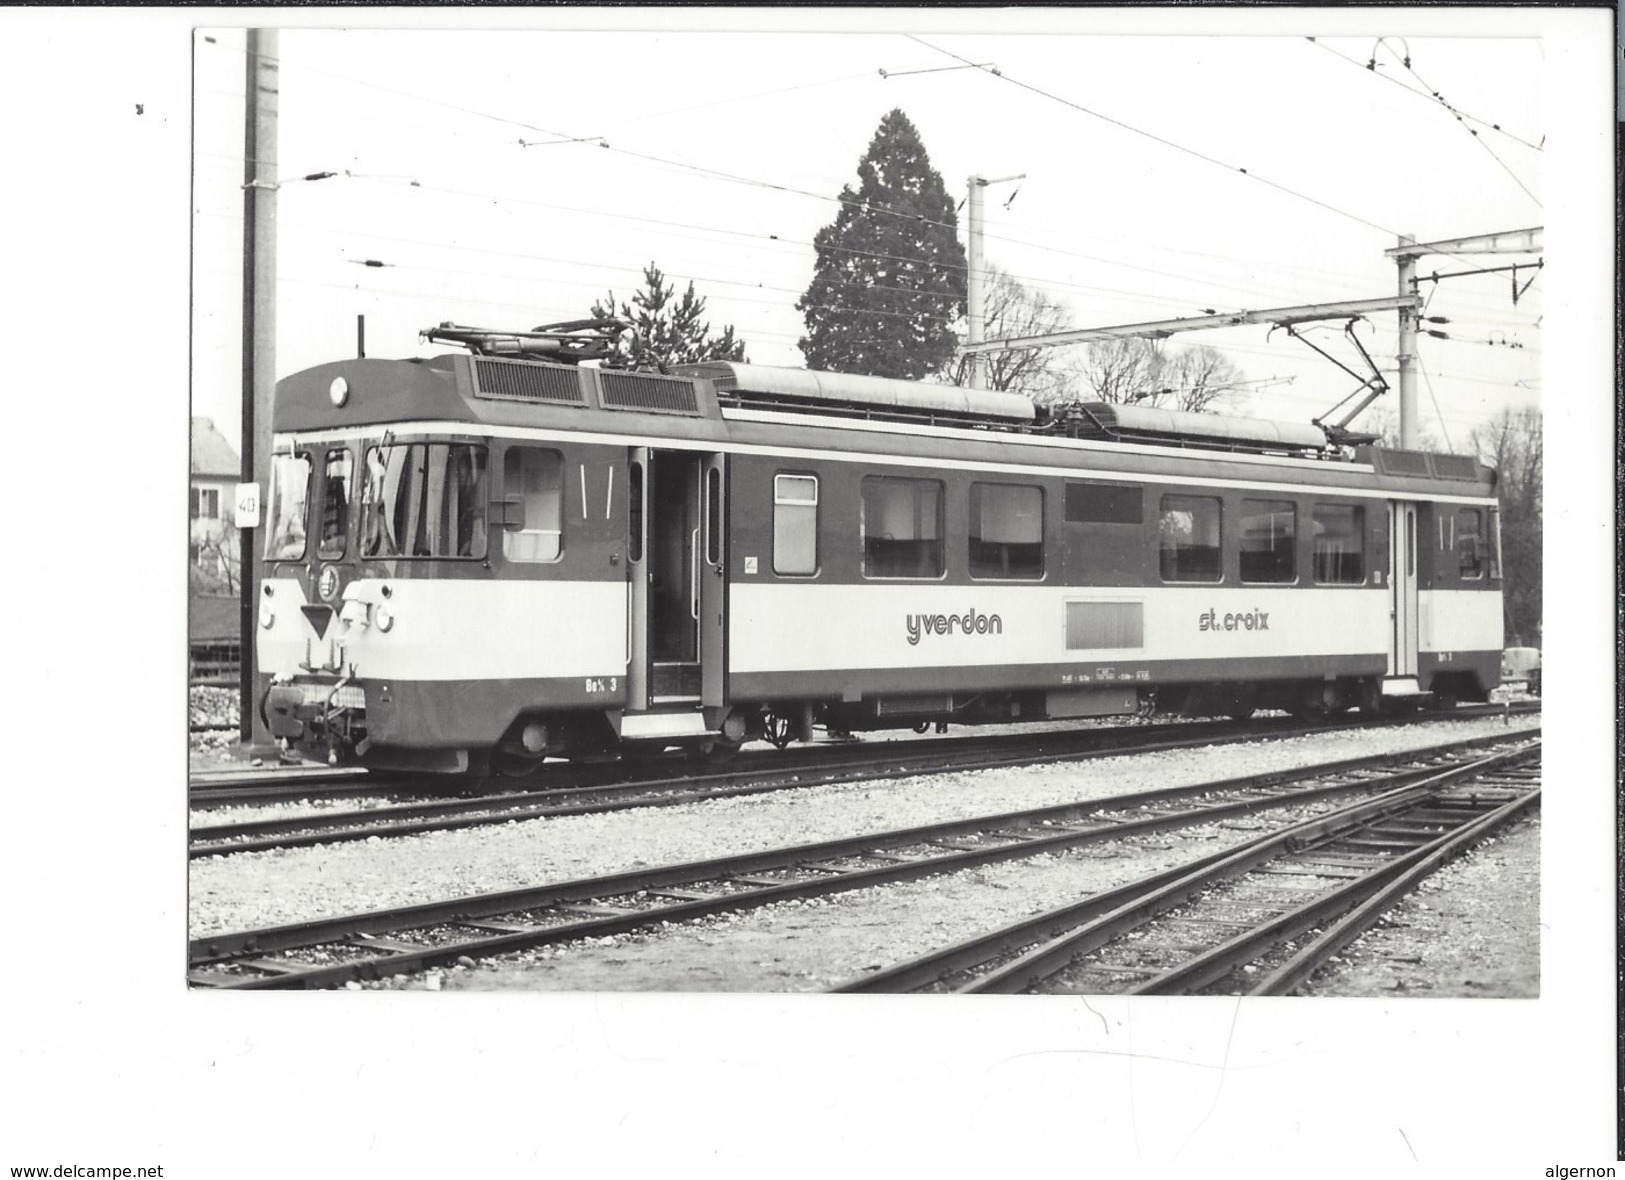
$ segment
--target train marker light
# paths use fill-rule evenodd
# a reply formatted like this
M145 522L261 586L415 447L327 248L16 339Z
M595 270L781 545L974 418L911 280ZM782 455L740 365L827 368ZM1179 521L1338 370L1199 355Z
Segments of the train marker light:
M273 626L275 619L274 614L269 604L262 604L259 614L259 623L262 628L269 629Z
M374 621L380 633L386 633L392 628L394 621L393 613L387 607L380 605L374 611Z

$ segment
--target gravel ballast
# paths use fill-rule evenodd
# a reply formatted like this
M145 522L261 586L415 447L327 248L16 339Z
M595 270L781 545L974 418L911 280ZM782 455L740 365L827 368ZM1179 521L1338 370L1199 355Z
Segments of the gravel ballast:
M1465 722L1442 722L1021 768L929 775L886 781L828 786L670 807L520 822L416 836L193 860L190 870L190 932L194 936L602 874L645 866L734 854L967 817L1243 775L1295 769L1306 764L1413 749L1480 736L1503 736L1521 728L1488 719ZM889 904L874 920L884 928L894 920ZM588 986L615 987L613 980L599 979ZM988 872L1020 871L1021 865L1008 865ZM729 986L750 989L751 983L736 979ZM826 903L850 905L850 897Z

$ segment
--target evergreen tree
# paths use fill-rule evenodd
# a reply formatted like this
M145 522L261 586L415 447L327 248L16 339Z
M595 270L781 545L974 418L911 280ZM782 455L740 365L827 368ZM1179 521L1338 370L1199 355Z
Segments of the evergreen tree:
M859 189L842 188L840 213L815 236L816 260L813 281L796 305L804 315L808 334L798 342L809 368L917 380L942 370L956 348L954 324L963 311L966 287L966 256L957 236L957 214L939 173L933 169L916 128L899 108L884 116L858 167Z
M595 301L589 314L594 319L617 318L632 324L637 334L631 357L634 364L666 370L670 365L712 360L745 361L745 342L736 339L732 325L725 326L719 335L712 336L710 323L704 320L706 300L696 294L692 280L680 297L653 261L644 270L645 286L633 295L630 303L617 301L612 289L603 301Z

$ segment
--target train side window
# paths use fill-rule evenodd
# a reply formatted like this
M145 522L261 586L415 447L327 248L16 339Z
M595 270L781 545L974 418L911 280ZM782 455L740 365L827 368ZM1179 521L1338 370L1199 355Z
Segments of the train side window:
M273 456L271 476L271 501L265 558L269 560L297 560L304 557L307 543L307 513L313 464L307 452L277 454Z
M781 473L774 476L773 571L780 575L811 575L817 573L817 520L819 497L818 478L812 475Z
M860 533L863 550L863 574L872 578L933 578L942 576L944 569L943 521L944 485L939 481L893 477L871 476L863 478L860 512Z
M1482 538L1482 512L1476 508L1458 508L1450 520L1451 544L1457 555L1459 577L1468 580L1478 580L1484 578L1485 566Z
M723 521L722 476L719 468L712 466L706 469L705 499L706 511L706 533L705 538L706 560L713 565L720 564L722 551Z
M1159 528L1160 570L1164 582L1220 582L1222 577L1221 549L1222 511L1221 501L1215 497L1183 495L1164 495L1161 501Z
M1364 506L1316 504L1312 510L1312 577L1317 584L1362 585L1365 579L1364 560L1365 513Z
M972 577L996 579L1040 579L1044 573L1043 530L1043 490L1037 486L973 483L969 492L969 571Z
M341 559L346 551L350 504L353 499L353 465L350 451L346 448L332 448L326 452L318 549L318 557L325 559Z
M517 521L511 510L503 533L503 555L508 561L529 563L557 561L562 556L563 460L560 452L539 448L514 446L507 449L504 459L504 497L509 501L518 501Z
M1243 499L1241 503L1240 558L1240 574L1242 582L1281 584L1295 582L1296 524L1296 506L1290 501Z
M1489 511L1490 528L1489 533L1489 578L1499 580L1503 577L1502 570L1501 513L1499 507L1491 507Z

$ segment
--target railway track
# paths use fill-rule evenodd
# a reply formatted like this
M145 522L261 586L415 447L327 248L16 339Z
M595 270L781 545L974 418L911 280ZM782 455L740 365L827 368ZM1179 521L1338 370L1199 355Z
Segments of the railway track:
M966 869L1272 809L1400 790L1481 759L1484 740L1406 754L1342 761L1289 774L1268 774L973 818L740 855L238 932L211 934L191 941L188 978L194 986L222 988L302 988L335 986L556 943L610 935L785 901ZM1237 849L1198 861L1202 866Z
M1208 856L840 985L835 992L1073 993L1287 995L1444 861L1539 804L1539 742L1428 775L1420 781Z
M202 824L190 829L189 857L194 858L299 847L653 806L665 806L843 782L939 772L985 769L1110 756L1315 732L1317 728L1281 722L1238 728L1233 724L1202 723L992 736L929 741L877 743L754 754L733 770L696 773L688 767L678 776L635 777L628 781L603 781L620 767L560 767L546 780L560 784L535 790L469 794L459 799L404 803L258 820ZM382 796L413 791L413 780L365 782L338 780L323 791L322 800ZM296 796L307 800L313 793L306 785Z

